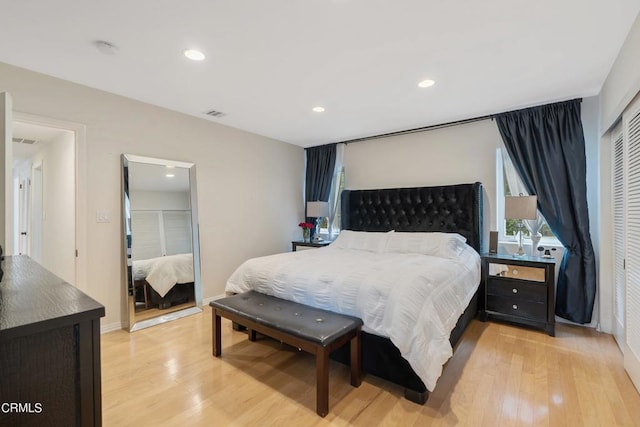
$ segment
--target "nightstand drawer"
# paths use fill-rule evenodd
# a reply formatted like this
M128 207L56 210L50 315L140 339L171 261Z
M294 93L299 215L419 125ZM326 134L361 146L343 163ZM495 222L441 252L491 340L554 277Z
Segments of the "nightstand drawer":
M489 263L489 276L496 276L524 280L539 282L543 283L546 281L544 268L532 267L498 263Z
M527 300L535 302L545 303L547 299L547 287L543 284L539 284L504 278L496 278L490 277L487 282L487 293L491 295L496 295L523 300Z
M487 310L507 315L514 316L539 321L546 321L547 317L547 307L545 303L534 302L498 296L490 295L487 298Z

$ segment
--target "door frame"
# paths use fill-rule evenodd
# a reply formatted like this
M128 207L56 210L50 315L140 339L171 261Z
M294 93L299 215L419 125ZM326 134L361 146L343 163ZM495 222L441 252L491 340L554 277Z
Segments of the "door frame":
M627 165L626 144L624 137L623 123L621 119L617 124L613 126L610 132L608 141L610 153L610 178L611 182L610 203L611 214L610 233L612 237L612 267L611 283L613 283L612 294L612 333L617 344L620 350L624 353L626 338L626 289L627 283L626 270L624 267L626 256L626 172ZM622 235L622 247L623 251L622 258L623 264L622 271L623 289L624 287L622 306L617 305L618 300L616 276L618 272L617 267L616 245L618 242L616 232L616 210L615 201L616 169L616 143L619 138L622 139L622 165L622 172L621 183L623 196L622 211L623 226ZM622 309L622 324L617 315L619 309Z
M28 236L29 256L35 261L42 265L42 252L44 209L44 161L39 161L31 166L29 177L31 183L30 202L28 224Z
M13 244L14 229L13 202L13 170L12 166L13 156L12 133L11 129L12 125L12 115L13 111L11 94L5 91L0 93L0 140L2 140L2 149L0 153L0 164L3 166L0 169L0 244L4 245L3 249L4 254L11 255L14 253Z
M61 129L73 132L75 137L75 197L76 201L75 216L75 246L76 250L75 267L75 286L83 291L87 292L87 253L88 249L87 238L87 199L86 180L87 176L86 155L86 126L82 124L17 111L13 111L12 121L20 122Z

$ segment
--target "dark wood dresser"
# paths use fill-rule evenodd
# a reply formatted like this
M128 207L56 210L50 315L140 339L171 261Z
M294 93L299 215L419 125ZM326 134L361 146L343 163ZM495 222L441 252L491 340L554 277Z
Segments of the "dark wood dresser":
M0 425L25 426L100 426L102 422L101 405L100 327L100 318L106 314L103 306L74 287L51 273L26 256L13 256L1 261L5 276L0 283Z

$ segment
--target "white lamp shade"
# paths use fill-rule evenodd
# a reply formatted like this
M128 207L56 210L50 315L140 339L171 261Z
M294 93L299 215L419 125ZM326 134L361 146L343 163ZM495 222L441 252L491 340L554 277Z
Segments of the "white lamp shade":
M537 218L537 196L507 196L505 199L505 219L514 219L523 220L530 219L532 220Z
M307 203L307 210L306 217L313 217L317 218L322 217L327 217L329 214L329 203L320 201L312 201Z

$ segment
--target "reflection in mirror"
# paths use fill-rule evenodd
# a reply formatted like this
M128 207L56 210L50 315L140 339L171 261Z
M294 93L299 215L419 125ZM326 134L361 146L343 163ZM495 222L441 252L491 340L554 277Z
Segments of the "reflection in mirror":
M515 265L495 263L489 263L489 276L495 276L540 282L545 283L545 269L538 267L531 267Z
M195 179L195 164L123 154L123 205L125 262L127 278L126 287L129 315L129 331L133 331L201 311L201 295L199 265L199 251Z

